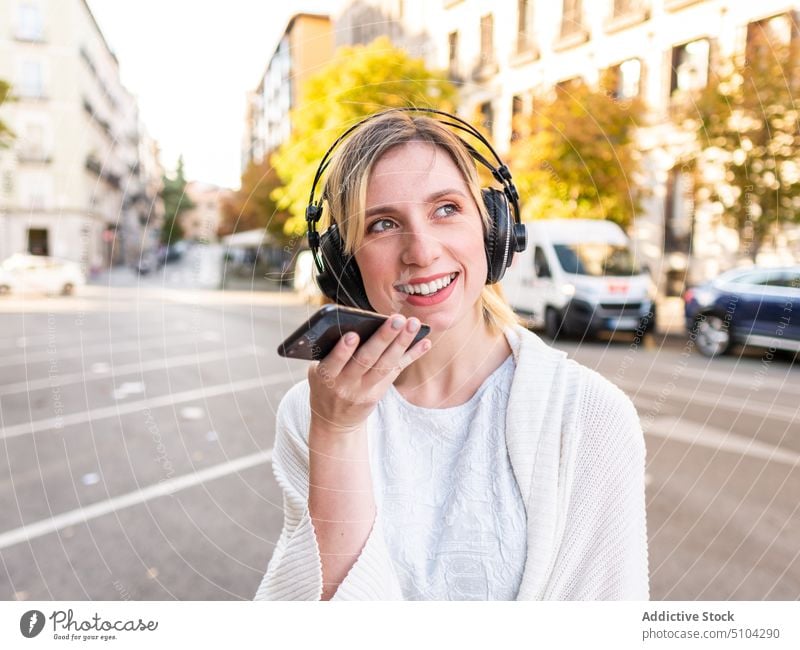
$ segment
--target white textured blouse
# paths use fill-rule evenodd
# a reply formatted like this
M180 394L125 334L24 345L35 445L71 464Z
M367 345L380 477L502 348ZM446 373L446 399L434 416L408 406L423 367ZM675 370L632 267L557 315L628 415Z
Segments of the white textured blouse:
M504 424L507 453L526 511L526 556L516 600L647 600L649 595L644 473L645 447L640 421L632 402L618 387L594 371L567 358L566 353L548 346L535 334L518 325L504 330L516 363L505 412L496 415ZM307 379L290 388L277 410L273 471L283 495L284 525L255 598L270 600L321 600L323 588L321 560L312 518L308 509L310 391ZM403 600L407 596L391 549L403 541L388 533L383 508L376 506L376 516L361 553L331 599L336 600ZM377 408L367 420L368 440L372 440L378 416Z
M369 440L377 507L381 509L388 550L405 600L515 600L526 560L526 524L525 507L509 459L505 439L505 421L497 415L505 413L515 365L511 354L464 404L445 408L425 408L411 404L392 386L379 404Z

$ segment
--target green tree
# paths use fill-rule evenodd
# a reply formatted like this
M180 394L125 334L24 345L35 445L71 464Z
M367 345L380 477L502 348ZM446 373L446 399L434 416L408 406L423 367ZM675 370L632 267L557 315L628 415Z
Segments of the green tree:
M0 148L9 146L10 143L14 135L10 128L0 119ZM10 92L10 85L4 80L0 79L0 108L7 101L11 101Z
M800 88L798 49L796 41L789 45L773 41L766 30L751 31L747 53L723 61L710 73L708 86L678 114L682 125L695 135L694 148L681 162L693 172L696 202L709 204L724 224L739 232L740 252L754 260L763 244L785 224L800 223L800 134L797 99Z
M641 126L644 114L644 105L639 99L617 100L606 90L610 82L604 78L597 91L580 79L557 86L551 95L534 98L532 115L519 117L514 126L519 135L511 147L510 161L521 197L524 219L547 218L584 218L607 219L627 227L638 212L643 191L639 179L640 156L635 143L636 129Z
M180 156L174 177L163 176L162 198L164 202L165 215L161 233L161 241L165 244L171 244L183 239L183 231L180 224L180 216L186 211L195 207L194 203L190 200L185 191L187 183L184 174L184 166L183 157Z
M289 215L284 211L279 211L271 194L280 184L280 180L270 160L269 155L260 163L250 162L241 177L241 187L221 204L222 218L219 234L224 235L263 227L280 241L284 239L284 225Z
M297 108L291 112L292 137L281 146L272 160L283 184L272 193L279 209L288 211L291 216L285 223L286 235L301 235L306 231L305 212L314 173L321 158L330 145L346 128L365 116L387 108L412 106L453 110L456 89L444 75L428 70L421 59L413 59L383 36L366 46L344 47L337 50L331 62L310 79L302 90L302 98Z

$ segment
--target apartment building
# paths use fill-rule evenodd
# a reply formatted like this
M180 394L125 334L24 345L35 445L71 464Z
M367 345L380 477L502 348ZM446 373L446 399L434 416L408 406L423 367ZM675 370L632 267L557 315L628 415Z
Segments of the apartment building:
M258 162L288 139L291 133L291 122L290 111L298 104L304 83L331 59L333 52L333 36L330 18L325 15L298 13L290 19L269 61L255 91L248 93L242 154L242 172L250 161Z
M185 239L198 242L217 242L217 233L221 220L221 202L230 194L230 190L211 184L193 181L186 184L186 194L195 207L181 214L181 226Z
M161 174L157 148L140 123L136 100L120 82L118 61L103 36L85 0L0 0L0 77L10 81L16 100L1 107L2 117L17 135L12 147L0 153L0 259L17 252L51 255L80 262L87 271L122 262L133 264L146 248L158 240L149 233L158 229L164 214L158 196Z
M663 292L677 293L687 272L691 283L710 277L734 263L739 238L703 207L694 203L687 175L675 164L687 145L687 136L672 125L669 112L677 98L708 83L709 65L721 57L744 51L750 31L756 26L768 28L784 39L796 37L800 0L762 0L756 3L737 0L521 0L494 2L487 0L360 0L346 4L341 13L348 27L336 32L350 37L349 43L368 42L379 33L411 40L430 67L445 71L460 88L460 114L465 117L480 116L499 151L506 152L512 139L512 117L533 111L533 98L564 81L580 77L595 85L607 70L614 74L618 99L640 96L650 109L650 127L641 131L640 144L648 194L632 229L640 258L654 270ZM800 260L800 232L787 228L776 249L763 251L764 261ZM361 16L368 21L360 28L353 24Z

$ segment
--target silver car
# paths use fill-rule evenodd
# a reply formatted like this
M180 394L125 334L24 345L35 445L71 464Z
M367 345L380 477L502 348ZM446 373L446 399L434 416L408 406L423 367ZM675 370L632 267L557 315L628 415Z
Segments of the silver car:
M24 254L15 254L4 261L0 266L0 293L19 292L32 292L59 293L65 295L71 295L78 286L85 284L85 277L78 264L70 261L45 256Z

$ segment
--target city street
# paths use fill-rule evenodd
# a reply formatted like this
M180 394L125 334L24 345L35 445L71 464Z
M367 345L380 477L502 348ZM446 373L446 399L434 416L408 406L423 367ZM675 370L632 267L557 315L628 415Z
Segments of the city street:
M191 253L179 264L140 280L125 268L96 280L73 297L5 296L0 299L0 436L0 599L250 599L254 595L281 529L282 496L269 467L276 407L288 388L305 377L306 363L277 357L276 345L306 317L310 309L288 292L215 291L209 264ZM617 383L634 401L646 431L651 593L652 599L800 599L800 516L797 496L800 492L800 366L783 357L760 351L709 361L692 350L688 339L675 332L640 345L621 336L613 342L556 343L573 357Z

